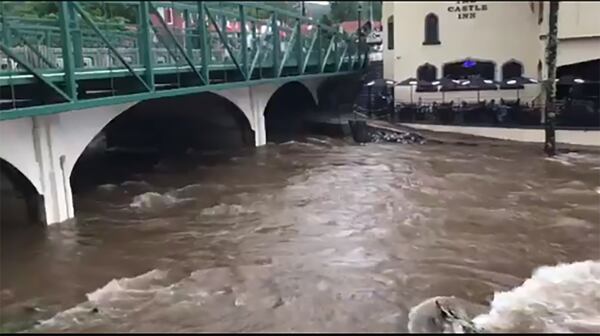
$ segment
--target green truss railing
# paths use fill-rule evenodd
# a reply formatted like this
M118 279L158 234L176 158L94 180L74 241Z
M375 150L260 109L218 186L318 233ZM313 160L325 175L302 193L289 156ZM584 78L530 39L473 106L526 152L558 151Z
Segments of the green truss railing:
M337 28L324 25L292 12L282 10L260 2L148 1L113 1L107 2L71 1L43 2L56 10L55 17L45 18L27 18L19 10L33 2L2 1L0 5L0 120L25 116L52 113L122 102L246 85L248 81L268 82L292 76L311 76L363 70L368 62L368 46L356 34L348 35L340 33ZM121 22L111 13L117 10L129 12L130 22ZM167 23L164 17L165 8L172 9L174 14Z

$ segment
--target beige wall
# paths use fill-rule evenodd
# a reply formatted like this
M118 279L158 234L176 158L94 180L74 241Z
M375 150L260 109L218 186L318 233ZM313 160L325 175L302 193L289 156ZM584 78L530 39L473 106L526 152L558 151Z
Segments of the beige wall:
M510 2L478 1L467 4L455 2L395 2L383 3L384 53L384 77L399 80L416 76L417 67L427 62L436 66L438 79L443 75L442 68L444 63L470 58L496 62L496 79L501 80L501 65L513 59L522 62L525 76L541 79L538 73L538 62L542 63L542 72L545 77L545 41L541 36L547 31L549 1L544 1L542 6L540 1L528 2ZM561 1L559 11L559 25L558 66L600 58L600 2L569 2ZM431 12L439 17L439 33L440 45L423 45L425 16ZM486 11L475 11L475 19L458 19L458 13L448 8L467 5L488 6ZM394 50L387 50L387 20L390 15L394 15ZM500 91L481 93L481 99L505 97L509 99L515 97L515 91ZM532 100L540 94L539 86L527 86L525 91L521 93L521 100ZM472 100L476 99L476 93L450 93L445 98ZM395 97L399 100L409 100L410 89L405 87L397 87ZM439 100L441 93L412 93L415 101L420 95L426 100ZM540 8L543 8L543 22L538 22Z
M600 36L596 37L581 39L573 39L559 40L558 47L557 66L561 66L576 63L587 61L600 58Z
M383 62L384 69L383 74L384 78L394 78L393 70L394 68L394 51L388 49L388 24L387 26L388 18L393 14L394 2L388 1L384 1L382 7L382 27L383 49Z
M558 66L576 63L600 58L600 2L595 1L585 2L571 2L561 1L559 6L558 37L559 39L557 60Z
M600 37L600 2L596 1L582 2L571 2L561 1L559 7L558 36L560 38L586 37L593 36Z
M458 19L458 13L449 11L449 7L465 6L456 2L386 2L383 9L384 19L394 13L395 47L393 51L387 50L387 41L385 41L384 62L384 76L400 80L410 77L416 77L416 71L419 66L427 62L436 66L438 70L437 76L441 78L443 64L470 58L496 62L496 79L501 80L501 67L505 62L515 59L523 64L524 75L537 78L537 65L540 58L539 26L537 22L537 13L532 11L528 2L508 2L478 1L474 5L487 6L487 10L475 12L476 17L472 19ZM424 20L428 13L435 13L439 19L439 33L440 45L423 45L424 37ZM397 88L397 99L407 100L408 88ZM538 87L527 88L523 96L532 98L537 95ZM513 98L515 91L499 91L493 96ZM421 95L429 97L432 93L426 93Z

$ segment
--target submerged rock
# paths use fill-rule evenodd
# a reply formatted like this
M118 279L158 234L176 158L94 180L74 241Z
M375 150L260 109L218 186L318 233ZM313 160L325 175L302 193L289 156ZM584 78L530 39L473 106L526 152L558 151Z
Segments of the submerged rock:
M410 333L469 333L478 332L471 325L471 319L486 311L486 307L452 296L439 296L427 299L411 309L409 313L409 319L408 328Z
M417 133L398 131L394 131L379 129L371 129L370 132L371 141L376 143L379 142L390 142L406 144L415 144L413 143L421 144L425 143L425 138Z

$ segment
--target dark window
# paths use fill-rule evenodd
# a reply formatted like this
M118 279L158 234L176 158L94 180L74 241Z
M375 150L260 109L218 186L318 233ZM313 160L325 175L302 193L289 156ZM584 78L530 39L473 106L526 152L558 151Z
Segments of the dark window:
M436 45L440 44L439 37L438 17L435 14L431 13L426 16L425 21L425 40L422 45Z
M432 82L436 80L437 73L437 69L435 66L428 63L426 63L422 65L417 69L417 78L418 80L422 80L430 82Z
M478 75L484 79L494 80L495 68L495 63L488 61L482 61L468 60L458 61L460 62L447 63L443 65L443 73L444 77L448 77L452 79L466 79L470 76L474 76Z
M541 24L543 21L544 9L544 5L543 1L539 1L538 4L538 24Z
M388 16L387 25L387 38L388 50L393 50L394 48L394 20L393 15L389 17Z
M435 81L437 76L437 69L433 64L426 63L422 65L417 69L417 79L420 80L426 81L431 83ZM427 85L418 85L416 92L426 92L437 91L437 87L428 83Z
M504 63L502 66L502 80L506 80L517 77L521 77L523 73L523 68L521 64L515 61L511 61Z
M540 60L538 60L537 70L538 74L538 81L542 81L543 77L543 71L542 73L543 68L542 61Z
M522 76L523 72L523 68L521 64L515 61L510 61L503 64L501 69L502 71L502 77L503 81L507 81L513 78ZM522 85L517 86L504 83L499 87L502 89L513 89L517 88L522 89L525 87Z

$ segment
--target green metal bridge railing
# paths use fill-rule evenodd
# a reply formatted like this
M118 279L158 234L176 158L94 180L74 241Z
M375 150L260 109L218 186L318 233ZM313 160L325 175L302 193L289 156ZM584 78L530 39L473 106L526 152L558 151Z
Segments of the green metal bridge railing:
M48 114L90 107L248 85L248 81L270 82L292 76L307 76L364 70L368 61L368 45L356 34L348 35L340 33L337 28L324 25L297 14L257 2L151 1L1 1L0 9L0 120L36 115ZM46 17L42 18L30 14L32 6L45 6ZM166 8L173 14L166 15Z

